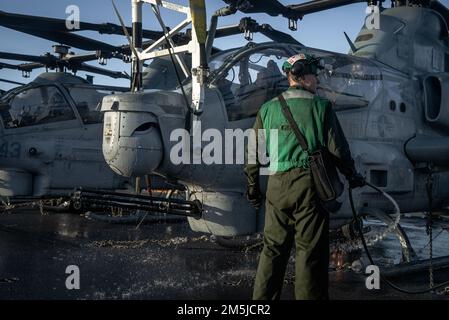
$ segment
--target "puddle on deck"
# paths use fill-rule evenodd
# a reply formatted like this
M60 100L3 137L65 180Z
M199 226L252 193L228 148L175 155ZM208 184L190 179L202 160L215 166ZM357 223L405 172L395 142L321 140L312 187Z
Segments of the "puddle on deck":
M89 220L80 215L68 214L42 215L35 212L0 214L0 299L250 299L260 249L260 245L251 250L241 250L225 248L212 241L210 236L192 232L186 222L155 222L142 224L139 228L132 224L114 224ZM380 290L368 291L365 286L365 277L362 266L351 263L361 257L356 251L349 257L342 257L341 270L335 271L335 265L330 265L330 295L332 299L449 299L449 296L424 295L410 296L395 292L383 286ZM428 240L425 218L402 218L401 223L419 257L424 259L428 258ZM371 249L374 258L381 266L400 262L401 252L397 238L391 235ZM449 220L435 221L433 232L435 239L433 246L434 257L449 255L449 233L447 229ZM65 270L68 265L77 265L80 270L80 290L67 290L65 286L66 275ZM287 269L282 299L294 299L294 260L292 256ZM429 284L426 273L398 279L399 284L411 289L424 288ZM449 270L436 272L436 282L449 279ZM357 273L350 270L350 265L363 272ZM373 227L379 226L376 221L369 221ZM362 256L362 263L367 260Z

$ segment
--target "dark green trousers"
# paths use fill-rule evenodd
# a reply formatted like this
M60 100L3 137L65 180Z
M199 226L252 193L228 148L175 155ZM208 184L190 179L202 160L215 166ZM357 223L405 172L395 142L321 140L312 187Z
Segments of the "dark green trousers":
M296 250L295 273L295 299L328 299L329 232L329 217L327 212L323 210L319 204L309 171L297 168L284 173L279 173L269 177L267 192L264 234L264 246L260 256L256 277L253 295L253 299L263 299L268 300L280 298L286 268L290 255L291 249L294 243Z

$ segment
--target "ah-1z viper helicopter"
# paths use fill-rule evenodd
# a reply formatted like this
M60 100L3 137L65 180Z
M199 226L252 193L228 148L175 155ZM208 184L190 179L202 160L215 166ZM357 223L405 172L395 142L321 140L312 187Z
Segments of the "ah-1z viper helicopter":
M446 81L449 70L448 24L449 10L437 1L396 1L391 8L379 8L379 29L363 26L348 55L305 47L290 37L284 37L278 41L259 44L249 43L246 47L226 50L210 56L214 40L222 31L216 27L219 16L231 15L239 10L246 13L264 12L274 16L281 15L288 18L291 29L295 29L297 20L308 14L360 1L312 1L298 5L284 6L277 1L225 1L230 5L218 11L212 16L209 30L206 34L204 7L190 11L198 5L197 1L190 1L190 8L163 1L133 0L133 77L136 81L133 92L105 97L101 105L105 116L103 138L103 153L108 164L117 173L127 176L137 176L151 173L161 175L186 186L189 200L195 200L201 209L200 215L196 212L189 222L193 230L221 236L235 236L252 234L262 230L263 220L246 201L244 193L246 184L242 166L218 163L174 164L170 158L170 153L180 142L170 138L172 131L188 128L193 141L197 129L192 120L201 120L201 132L214 128L223 136L226 129L247 129L251 127L258 108L263 103L283 91L288 86L278 67L286 58L300 51L320 56L325 63L327 72L321 76L321 93L331 100L351 146L358 170L364 174L369 182L392 195L403 212L420 212L428 210L430 197L433 211L443 210L447 205L448 162L447 111L445 107ZM168 77L177 78L180 84L176 89L167 87L144 91L139 81L143 61L149 58L159 62L161 56L168 57L181 68L183 75L175 68L168 71ZM140 36L142 5L148 1L166 33L152 46L144 50ZM387 213L393 212L390 203L368 188L355 192L356 207L361 213L376 214L389 224ZM162 42L168 42L194 18L190 43L156 52ZM347 225L351 218L350 207L345 194L339 199L341 206L332 217L332 227L336 229ZM186 19L170 31L165 26L159 12L159 6L188 14ZM210 140L197 143L189 141L189 155L202 153ZM247 22L244 31L247 36L264 28ZM102 204L115 204L111 195L97 195ZM182 65L181 59L191 57L191 70ZM412 252L409 244L405 243L406 258L410 259ZM154 71L148 80L157 79L160 73ZM406 237L398 228L394 228L403 241ZM370 1L368 5L376 5L377 1ZM222 32L232 34L232 28ZM79 201L85 201L81 193Z
M0 99L0 128L1 132L0 147L0 195L3 201L4 209L10 210L16 206L35 205L37 200L44 200L48 204L58 205L60 209L73 209L68 201L71 192L77 187L110 190L133 191L134 181L117 175L105 164L101 149L101 138L103 122L103 116L97 108L103 97L107 94L129 90L128 88L99 85L95 85L89 81L68 72L68 70L75 72L81 70L117 78L129 78L128 74L108 70L83 63L97 58L98 53L78 55L69 52L69 47L55 44L54 49L59 57L49 54L38 56L0 52L0 58L12 60L30 61L16 65L1 63L2 67L21 71L27 78L32 70L44 67L57 71L43 73L27 84L23 84L5 93ZM152 179L151 187L168 187L159 179Z
M204 2L190 1L191 9L164 1L133 0L134 49L133 53L134 71L139 71L142 61L163 56L191 57L192 65L191 74L186 73L186 80L175 90L143 90L138 86L130 93L106 96L101 104L105 117L103 139L103 153L108 164L117 173L127 175L159 174L171 180L175 180L187 187L189 200L195 200L201 204L201 216L188 218L192 230L223 236L235 236L253 234L262 230L263 217L255 213L245 198L245 179L241 165L233 165L218 161L205 164L175 163L169 158L173 148L179 147L179 141L171 136L174 131L187 128L190 134L187 139L188 155L201 154L215 137L213 135L195 142L195 134L211 129L223 136L226 129L249 129L260 105L286 89L287 83L280 71L280 65L288 57L300 51L313 54L322 58L328 71L321 76L320 92L331 100L350 144L357 168L371 184L392 195L402 212L421 212L429 209L429 199L433 211L443 210L447 206L449 175L446 170L449 164L448 109L446 105L449 79L449 55L448 36L449 10L437 1L394 1L391 8L381 8L376 0L368 2L375 13L378 9L379 28L369 29L364 25L347 55L307 47L291 41L281 41L258 44L250 43L245 47L226 50L210 56L218 17L232 14L239 10L246 13L263 12L288 18L291 29L295 29L297 20L308 14L360 1L312 1L296 5L284 6L277 1L225 1L230 5L212 15L210 29L206 32ZM143 2L149 3L164 28L159 8L163 7L185 13L188 18L169 32L167 28L163 39L167 40L193 20L192 41L187 45L151 52L156 46L146 50L142 49L139 34ZM355 203L359 212L377 215L390 225L388 214L394 211L389 201L373 191L364 188L355 192ZM334 229L346 226L352 215L346 191L340 198L340 208L332 215L331 224ZM398 225L392 225L401 240L408 260L414 253ZM192 121L201 120L201 129ZM253 30L249 27L245 32L248 36ZM192 103L185 106L186 96Z
M101 152L101 139L102 115L96 108L102 97L109 93L127 90L125 88L95 85L85 79L66 72L70 70L83 70L94 73L98 73L116 78L130 78L126 74L96 67L83 63L96 58L96 54L76 55L70 53L67 46L55 45L54 50L60 57L49 54L38 56L0 52L0 58L12 60L30 61L16 65L2 63L2 67L21 71L27 77L31 71L38 68L57 69L57 72L48 72L40 75L30 83L14 88L2 96L0 102L1 133L0 146L0 196L10 197L13 202L33 197L67 195L77 186L112 189L127 189L128 179L118 176L105 165Z
M116 190L140 192L142 187L139 177L132 181L116 174L105 164L101 149L102 124L103 116L97 107L106 94L130 90L128 88L102 85L94 85L90 75L86 79L76 76L78 70L112 77L130 79L128 74L97 67L86 63L97 59L101 65L106 65L107 59L116 58L130 63L130 49L128 45L115 46L76 34L65 27L66 20L0 12L0 25L35 36L68 44L93 52L82 54L75 54L69 51L70 47L66 45L53 45L54 52L58 56L49 53L39 56L4 52L0 52L0 59L23 61L27 63L15 64L0 62L0 69L6 68L21 71L23 77L28 78L34 69L46 68L47 72L40 75L28 84L21 83L5 79L0 80L19 86L2 94L0 101L0 128L1 132L0 149L0 195L2 199L2 208L10 210L16 206L35 205L37 200L44 200L48 203L63 203L58 208L74 208L68 199L75 188L116 191ZM155 189L170 198L177 192L175 186L165 183L161 178L145 176L146 192ZM110 23L100 24L81 22L80 30L90 30L111 34L123 34L121 27ZM143 29L143 36L150 39L159 36L163 33ZM149 45L154 42L150 40L143 43ZM183 39L179 37L175 39L182 43Z
M83 55L69 54L66 46L57 46L56 49L67 51L60 53L59 59L51 55L35 56L0 53L0 57L7 59L26 60L32 63L4 66L22 71L26 76L34 68L42 67L62 69L67 67L73 71L87 69L91 71L94 67L80 63L97 58L103 60L111 57L124 59L131 51L131 46L112 46L106 43L73 34L65 28L65 20L0 12L0 25L46 39L62 42L86 50L98 49L96 53ZM80 186L84 188L111 189L97 183L111 176L104 173L103 179L90 179L95 175L74 170L73 166L79 162L81 170L86 159L80 162L78 158L74 156L68 159L55 153L56 159L43 158L42 148L30 147L31 152L15 152L21 154L20 158L4 156L2 164L7 167L9 176L5 176L5 181L15 181L6 186L2 194L17 197L31 194L37 196L66 192L75 186ZM17 130L26 131L20 137L31 144L37 139L42 142L46 131L41 130L36 137L34 131L47 124L43 123L35 110L22 110L11 115L14 110L11 105L17 95L23 90L39 87L38 93L42 91L42 83L53 86L62 81L60 91L69 93L65 98L69 101L73 100L73 87L85 86L87 91L91 86L86 83L79 84L79 78L71 75L59 73L50 73L39 77L28 86L12 92L5 96L4 105L7 129L3 139L10 141L17 138ZM141 81L144 88L176 88L176 83L173 76L175 70L169 59L157 59L151 63ZM291 36L278 32L267 25L260 26L249 20L244 20L239 27L217 29L216 37L242 32L247 24L265 34L276 39L297 43ZM104 24L82 23L77 31L92 30L102 33L123 34L130 32L130 28L122 28L110 23ZM169 37L175 44L185 44L189 37L185 34L179 33ZM53 134L59 127L70 135L64 126L65 122L54 125L50 140L63 139L60 135ZM142 35L148 39L164 33L143 30ZM65 164L63 174L59 169L48 173L48 168L52 168L61 161ZM152 41L142 42L143 47L163 45L164 41L156 42ZM188 72L190 63L177 58L178 64L183 66L183 70ZM46 151L50 154L54 154L54 143L50 143ZM75 98L75 114L80 113L80 103ZM70 148L78 143L68 145L61 141L60 145L68 147L65 153L70 152ZM87 95L82 92L75 97L84 101ZM108 75L118 77L124 74L108 71ZM120 172L128 177L134 174L129 171ZM154 177L151 186L157 186L158 179ZM97 165L95 161L89 161L91 167ZM76 180L67 179L68 176L77 176ZM30 181L36 181L36 185L31 188ZM210 52L218 51L211 45ZM145 126L136 130L145 132ZM112 89L104 86L95 89ZM96 103L90 103L91 108L95 107ZM99 127L91 124L88 127Z

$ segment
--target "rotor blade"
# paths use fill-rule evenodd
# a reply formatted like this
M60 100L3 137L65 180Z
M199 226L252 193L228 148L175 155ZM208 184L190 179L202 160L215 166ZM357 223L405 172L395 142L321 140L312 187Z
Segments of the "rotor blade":
M90 53L88 54L68 55L63 58L63 60L67 61L69 63L76 63L81 64L79 63L87 62L95 60L97 60L99 57L97 53Z
M228 4L245 13L266 13L272 16L276 16L281 15L287 18L296 19L301 19L304 15L355 3L363 2L367 2L367 0L316 0L298 4L284 6L283 4L276 0L247 0L243 1L239 0L223 0Z
M32 70L44 67L46 66L44 64L32 62L33 63L26 63L15 65L2 62L0 62L0 69L6 68L9 69L23 71L32 71Z
M40 30L56 32L70 32L67 28L65 19L61 19L44 17L27 15L11 13L0 11L0 25L13 29L23 29L23 26L27 26L30 30ZM73 30L74 31L96 31L101 34L109 34L124 35L122 27L118 25L110 23L94 23L80 22L79 29ZM157 39L164 35L161 31L143 30L143 37L149 39ZM128 32L132 32L132 28L127 27Z
M245 13L265 13L274 16L282 15L288 17L295 14L295 12L290 10L289 8L285 6L277 0L248 0L244 1L238 0L224 0L224 2L230 5L235 7L236 9Z
M302 45L301 43L296 40L290 35L286 33L274 29L268 24L262 24L259 29L259 32L276 42L282 42L294 44Z
M89 51L100 50L107 52L121 52L121 47L111 45L101 41L95 40L82 36L73 33L58 31L52 31L36 29L31 29L27 27L22 27L18 28L13 29L18 31L38 37L51 41L67 45L71 47L77 48Z
M119 51L121 47L116 47L103 42L87 38L76 34L70 33L65 25L65 20L59 19L47 18L15 14L7 13L0 10L0 25L8 28L28 34L48 40L78 48L91 51L96 50L101 50L111 52Z
M4 52L0 52L0 58L3 59L11 60L26 61L35 62L44 64L48 64L56 62L57 58L49 54L41 56L28 55Z
M21 85L25 85L25 83L18 82L6 79L0 78L0 81L3 82L12 84Z
M100 50L106 53L113 53L117 52L125 54L130 54L131 50L129 45L119 46L115 46L96 40L75 34L67 29L65 24L65 20L8 13L0 10L0 25L14 30L55 42L67 45L73 47L89 51ZM126 27L124 29L120 26L108 23L104 24L96 24L80 22L80 29L74 31L89 30L96 31L100 33L126 35L126 32L131 32L132 28ZM156 39L163 36L162 31L143 30L143 38ZM175 43L186 43L190 40L186 35L180 34L173 37ZM153 41L145 41L151 45Z
M226 26L218 28L217 29L215 34L215 38L227 37L228 36L235 35L243 33L242 32L239 26L240 25L233 25L231 26Z
M120 25L109 23L96 24L92 23L80 22L80 30L85 30L96 31L101 34L105 34L124 35L123 29ZM146 39L151 39L156 40L163 36L163 33L159 31L147 30L143 29L142 32L142 37ZM128 33L132 33L132 28L126 27Z
M265 24L259 25L254 20L254 24L250 27L252 32L259 32L276 42L284 42L294 44L302 44L296 40L290 35L286 33L273 29L270 24ZM238 34L245 32L242 26L242 22L239 25L227 26L216 29L215 38L225 37Z
M190 9L193 29L197 39L199 46L200 66L203 68L207 68L208 63L207 62L207 57L205 45L207 36L207 30L206 13L205 0L189 0Z
M315 0L307 2L299 4L289 5L286 7L294 11L302 16L304 15L313 13L338 7L356 3L367 2L366 0Z
M33 62L29 63L25 63L21 64L18 65L18 70L25 71L31 71L35 69L46 67L46 65L41 63Z
M3 68L7 69L18 70L18 65L16 65L0 62L0 69L5 69Z
M207 35L207 28L205 6L205 0L189 0L192 22L197 38L198 42L201 44L205 44Z
M124 79L130 79L129 75L126 74L122 72L117 71L113 71L93 66L84 63L80 65L72 68L73 71L83 71L90 72L107 76L111 77L115 79L123 78Z
M62 64L69 69L78 69L82 63L98 59L97 53L84 54L78 55L69 55L61 59L49 54L42 56L36 56L3 52L0 52L0 58L10 60L29 61L33 62L31 63L17 65L12 65L4 63L0 64L0 69L2 65L6 68L8 67L14 69L24 71L30 71L34 69L43 67L56 68ZM112 73L112 75L117 75L117 73Z

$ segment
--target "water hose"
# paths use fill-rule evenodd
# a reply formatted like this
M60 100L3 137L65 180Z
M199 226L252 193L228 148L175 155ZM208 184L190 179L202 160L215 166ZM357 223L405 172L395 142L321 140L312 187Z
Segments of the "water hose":
M365 235L365 240L367 246L372 246L386 237L388 233L393 231L399 225L401 215L400 209L398 205L394 199L390 195L376 187L372 186L377 191L380 193L392 203L395 209L393 223L388 226L383 232L378 234L372 235L367 239ZM349 252L357 250L363 249L363 243L362 239L357 240L359 241L354 241L342 244L339 244L339 248L343 249L345 252ZM350 201L352 196L351 194L351 190L349 190ZM357 222L359 220L358 218L354 220Z
M410 294L423 294L436 291L434 290L449 285L449 280L424 290L411 291L400 287L393 283L385 277L380 272L380 279L393 289L403 293ZM363 229L361 223L356 223L361 242L362 242L363 248L369 260L372 265L376 265L369 251L367 243L365 237L363 233ZM365 184L375 190L381 194L393 204L399 217L400 215L399 207L396 202L392 197L382 190L368 182L365 181ZM351 208L355 221L358 221L357 211L356 211L353 199L352 188L350 187L348 188L349 194L349 199ZM395 221L400 222L398 216ZM397 223L393 226L396 227Z

